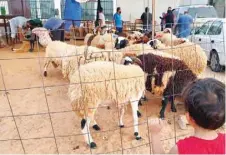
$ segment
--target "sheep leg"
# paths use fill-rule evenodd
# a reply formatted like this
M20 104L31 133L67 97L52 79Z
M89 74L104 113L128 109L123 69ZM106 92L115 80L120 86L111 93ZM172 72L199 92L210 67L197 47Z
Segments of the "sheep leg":
M60 65L57 64L53 61L52 60L52 64L54 68L56 68Z
M44 76L47 77L47 69L50 63L49 59L48 62L47 60L44 66Z
M152 83L151 85L152 80L152 76L150 75L148 75L146 81L146 85L145 83L146 87L146 91L147 89L150 93L152 90Z
M93 129L97 131L102 130L100 128L97 124L95 120L93 118Z
M163 119L165 118L165 115L164 115L166 107L167 107L168 101L168 97L163 97L162 102L162 108L160 112L160 118Z
M97 131L101 130L99 126L98 127L97 123L94 118L96 111L96 109L92 109L91 112L92 110L92 116L93 116L91 120L93 124L93 129Z
M123 122L123 118L125 111L124 107L122 106L120 110L120 117L119 124L120 128L123 128L124 126Z
M83 132L85 140L90 147L90 148L94 149L92 148L96 148L96 144L95 141L94 143L90 132L89 125L90 127L90 122L91 122L89 117L85 118L87 119L82 119L81 124L82 134Z
M137 116L138 108L138 101L131 101L132 111L134 122L133 126L134 124L134 135L136 138L136 140L140 140L141 138L140 134L139 136L138 125L139 125L138 122L138 114Z
M147 101L147 99L145 95L143 95L139 101L138 104L140 106L144 105L142 103L142 101Z
M174 97L172 96L170 97L171 107L171 111L173 112L177 112L177 110L174 103Z

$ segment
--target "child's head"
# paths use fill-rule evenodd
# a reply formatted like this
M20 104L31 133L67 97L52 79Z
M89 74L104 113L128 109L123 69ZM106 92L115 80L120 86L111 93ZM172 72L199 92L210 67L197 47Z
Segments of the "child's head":
M189 121L192 120L198 126L205 129L213 130L217 129L222 126L225 122L225 86L226 85L221 82L211 78L208 78L204 79L200 79L193 82L189 84L188 85L184 90L182 94L185 104L185 108L189 115Z

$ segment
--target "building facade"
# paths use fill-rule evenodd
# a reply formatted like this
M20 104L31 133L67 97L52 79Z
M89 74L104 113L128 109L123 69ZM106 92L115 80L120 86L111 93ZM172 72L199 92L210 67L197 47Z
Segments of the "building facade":
M55 16L55 5L53 0L29 0L29 4L31 11L31 18L34 18L47 19Z
M16 15L22 15L28 18L34 18L47 19L54 16L55 14L55 9L54 0L4 0L4 2L2 1L1 3L5 5L6 10L7 14Z
M85 3L81 3L82 11L82 20L94 20L96 19L97 5L97 0L95 0ZM114 9L114 0L101 0L101 4L103 9L104 9L104 12L106 20L112 20ZM61 0L61 16L62 20L64 18L64 14L65 4L66 0Z

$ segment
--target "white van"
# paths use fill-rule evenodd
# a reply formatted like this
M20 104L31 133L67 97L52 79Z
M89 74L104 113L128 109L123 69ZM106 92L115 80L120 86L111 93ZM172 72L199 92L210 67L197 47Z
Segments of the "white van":
M180 15L184 14L185 11L188 11L188 14L191 15L194 21L194 26L195 28L199 27L212 18L218 18L217 12L216 11L214 7L209 5L190 5L186 6L181 6L177 8L173 9L173 11L175 18L175 22L176 24L178 20L180 16Z

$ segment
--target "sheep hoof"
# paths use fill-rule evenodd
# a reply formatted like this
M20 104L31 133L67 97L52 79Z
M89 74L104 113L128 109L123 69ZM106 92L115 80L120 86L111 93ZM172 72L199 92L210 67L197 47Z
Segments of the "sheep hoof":
M137 116L140 118L142 115L138 110L137 112Z
M44 76L47 77L47 71L44 71Z
M140 140L141 138L141 137L137 135L139 135L137 131L136 133L135 131L134 136L136 136L136 140Z
M177 112L176 108L172 108L171 111L176 113Z
M124 125L121 125L118 127L123 128L124 128Z
M136 133L135 131L134 136L138 136L139 135L137 131Z
M97 125L93 125L93 129L97 131L101 130L99 126L96 124Z
M140 99L143 101L147 101L147 97L145 96Z
M161 121L162 120L165 120L165 117L164 116L160 116Z
M93 149L95 149L97 146L95 142L91 142L90 144L90 148Z
M141 101L142 100L139 100L138 105L138 106L142 106L143 105Z

